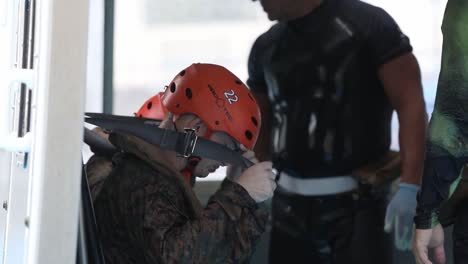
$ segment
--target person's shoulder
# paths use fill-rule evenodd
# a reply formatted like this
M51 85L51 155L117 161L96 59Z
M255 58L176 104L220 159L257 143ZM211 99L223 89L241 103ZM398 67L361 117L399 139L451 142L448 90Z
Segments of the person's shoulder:
M254 44L253 50L254 49L263 50L267 48L273 44L280 36L282 29L284 25L280 23L277 23L272 26L265 32L258 36Z
M155 164L146 164L140 167L141 169L139 174L132 177L129 190L132 192L132 196L137 197L144 197L149 206L154 206L153 209L162 208L169 208L181 206L183 203L183 197L181 193L182 186L181 179L176 179L177 175L174 175L163 167L155 166ZM142 165L145 163L139 163Z
M387 23L394 20L389 13L382 8L362 1L356 0L342 0L339 13L342 17L351 22L360 29L365 31L372 27Z
M340 4L341 8L341 11L346 14L355 15L359 15L367 17L370 17L383 14L389 15L388 14L383 8L373 5L369 3L358 0L343 0Z
M255 89L260 87L264 88L263 64L268 55L275 43L280 37L284 24L280 23L277 23L268 30L259 36L255 41L252 46L248 59L248 65L249 79L247 80L247 84L251 89Z
M161 164L154 162L149 162L131 154L126 153L124 154L114 156L113 162L116 164L117 169L116 171L120 174L118 178L123 185L128 185L131 190L142 189L152 192L167 191L171 192L177 188L174 185L174 181L175 175L171 175L171 171Z

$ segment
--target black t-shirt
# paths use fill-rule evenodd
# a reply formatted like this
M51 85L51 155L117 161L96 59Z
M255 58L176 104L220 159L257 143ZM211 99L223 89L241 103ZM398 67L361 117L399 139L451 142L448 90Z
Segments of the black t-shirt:
M394 20L383 9L355 0L327 0L318 8L304 17L291 21L278 23L257 39L252 48L248 64L249 78L246 84L256 93L268 94L267 83L277 83L281 97L287 104L287 115L288 123L285 149L281 154L281 166L294 170L302 177L316 177L348 174L353 169L376 159L388 150L391 138L391 121L392 109L378 76L379 67L397 57L412 51L408 38L403 34Z

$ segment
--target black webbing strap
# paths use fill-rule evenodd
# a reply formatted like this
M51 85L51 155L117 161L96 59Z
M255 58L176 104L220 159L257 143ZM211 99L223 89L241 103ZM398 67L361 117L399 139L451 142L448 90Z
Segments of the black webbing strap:
M180 132L164 129L158 127L159 123L154 120L134 117L113 115L96 113L86 113L85 122L89 123L114 132L122 132L131 134L140 138L152 144L168 150L172 150L185 157L194 156L211 159L238 166L249 167L254 164L239 153L213 141L198 137L193 130L187 130L184 132Z
M106 139L101 136L97 133L85 127L84 130L84 142L90 147L92 152L101 156L112 157L115 153L119 151L119 150Z

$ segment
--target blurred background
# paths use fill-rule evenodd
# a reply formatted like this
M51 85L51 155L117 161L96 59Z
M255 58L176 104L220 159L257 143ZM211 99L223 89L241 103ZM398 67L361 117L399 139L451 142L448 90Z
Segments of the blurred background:
M233 0L216 1L212 0L175 0L171 1L157 0L137 0L133 1L115 0L114 35L114 59L112 107L113 114L130 115L137 111L146 99L162 90L180 70L195 62L215 63L225 66L245 82L247 78L247 61L250 49L257 36L266 31L274 23L269 21L258 2ZM383 8L394 17L404 33L408 35L414 48L414 52L421 66L424 90L428 114L432 112L439 69L442 37L440 27L446 0L368 0L367 2ZM398 126L394 116L392 148L398 149ZM205 180L219 180L225 175L222 167Z
M81 129L82 125L80 118L68 118L69 113L82 115L82 90L86 91L85 111L111 113L121 115L133 115L147 99L162 90L180 70L195 62L222 64L245 82L247 78L247 61L250 49L255 39L273 24L264 13L259 3L248 0L99 0L87 1L0 0L0 83L8 83L12 72L20 72L19 77L38 76L44 80L48 76L58 79L54 85L40 86L46 91L51 90L56 92L55 99L47 94L43 105L36 104L40 90L34 84L16 83L7 89L0 90L1 110L0 129L19 137L25 136L16 127L36 130L35 114L37 110L50 109L52 114L50 120L59 121L51 124L70 124ZM27 255L33 255L27 244L35 246L36 234L61 235L57 230L70 230L68 226L77 212L78 195L57 195L68 190L64 185L77 192L77 186L69 183L80 173L68 168L76 162L62 153L70 144L70 134L75 135L77 153L81 147L81 135L68 126L67 137L45 138L41 147L51 153L37 151L38 158L45 160L45 153L53 162L46 165L69 177L58 177L44 184L37 179L51 175L38 169L34 170L30 164L35 159L26 152L0 150L0 214L0 264L25 263ZM421 68L424 92L428 114L432 113L440 65L442 38L440 28L446 0L367 0L366 2L383 8L395 19L405 34L409 36ZM221 168L197 184L195 190L202 202L206 202L224 177L225 169ZM55 37L50 40L59 48L51 52L56 60L50 60L54 71L37 72L37 65L22 65L18 63L24 56L32 61L48 60L44 51L50 43L46 42L49 33ZM253 257L252 263L266 263L269 235L267 231ZM32 209L42 210L42 204L51 210L43 214L45 220L34 229L29 226ZM60 240L44 238L43 248L58 246L64 241L69 244L69 248L75 250L77 242L69 240L65 233ZM414 263L411 253L407 252L403 254L395 252L395 263L401 264ZM53 194L49 201L35 203L31 190ZM392 148L398 149L398 126L394 116ZM86 60L81 58L86 50L76 46L87 42L88 48ZM82 84L85 74L81 74L80 69L86 69L86 85ZM54 248L54 252L44 253L52 255L62 250ZM84 154L85 160L91 153L85 149ZM65 75L57 74L63 67ZM71 76L76 78L64 80L64 76ZM447 235L446 240L449 246L451 238ZM61 220L48 223L46 219ZM57 9L46 9L53 4ZM61 147L53 148L52 142ZM39 32L35 27L44 29ZM450 250L448 259L451 264ZM50 14L56 15L50 20Z
M115 114L129 115L135 112L146 99L164 88L181 69L195 62L205 62L223 65L244 81L247 79L247 62L250 49L256 38L273 24L266 16L258 2L233 0L216 1L212 0L171 1L155 0L139 0L133 1L115 0L113 96L113 110ZM365 2L384 8L397 22L404 33L409 36L421 68L424 92L428 115L432 113L440 65L442 36L440 28L446 0L369 0ZM201 181L209 181L196 186L197 194L205 202L225 175L225 169L221 168ZM266 263L268 236L267 232L253 259L252 263ZM415 263L410 252L402 253L395 251L395 263ZM398 149L398 123L394 114L392 132L392 149Z

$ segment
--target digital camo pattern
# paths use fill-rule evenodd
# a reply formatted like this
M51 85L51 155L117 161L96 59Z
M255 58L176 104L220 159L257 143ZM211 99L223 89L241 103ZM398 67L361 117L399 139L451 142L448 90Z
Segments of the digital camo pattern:
M468 156L468 65L468 2L463 0L449 0L446 9L442 26L443 38L444 37L441 68L434 111L431 118L429 132L429 144L438 146L445 153L438 153L437 148L430 149L429 156L440 156L448 154L458 158Z
M437 90L435 105L429 125L426 158L422 187L418 199L417 215L415 221L417 228L429 228L438 224L440 219L451 219L455 216L449 215L439 216L439 211L442 204L447 201L456 189L459 182L462 169L468 160L468 33L468 1L460 0L448 0L442 25L443 41L441 68ZM453 198L448 203L458 203ZM441 224L448 225L449 221Z
M182 179L180 174L164 166L155 159L147 159L152 150L148 151L129 137L118 137L114 135L110 140L127 151L113 157L113 170L102 185L94 203L97 222L107 263L244 263L248 261L260 236L264 232L268 214L261 209L242 187L236 183L226 180L219 189L211 198L206 208L202 209L190 188ZM88 171L93 169L93 166L88 166Z

